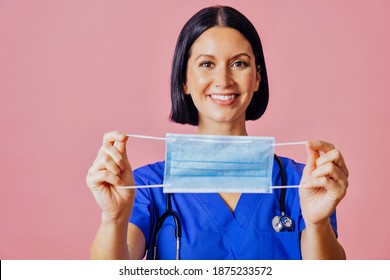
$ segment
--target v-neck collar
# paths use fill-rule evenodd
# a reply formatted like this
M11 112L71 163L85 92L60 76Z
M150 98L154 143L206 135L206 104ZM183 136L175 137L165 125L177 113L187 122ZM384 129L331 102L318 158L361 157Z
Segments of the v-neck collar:
M263 196L254 194L242 193L233 213L218 193L211 193L209 194L194 194L207 214L211 222L213 222L226 237L229 241L233 252L238 253L242 239L244 236L249 223L257 207Z

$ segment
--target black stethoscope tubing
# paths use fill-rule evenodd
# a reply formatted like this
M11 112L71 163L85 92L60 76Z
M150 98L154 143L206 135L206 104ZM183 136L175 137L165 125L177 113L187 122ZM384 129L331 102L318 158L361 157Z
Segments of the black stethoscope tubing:
M157 236L164 222L168 217L172 217L174 219L175 225L176 250L176 260L180 260L180 240L182 232L182 229L180 220L177 213L176 212L172 210L171 199L171 193L167 193L166 196L166 211L161 215L157 221L157 225L153 236L152 246L153 244L153 259L156 260L157 254Z
M166 193L166 211L159 217L157 221L157 225L153 235L152 245L153 249L153 259L156 259L157 255L157 236L164 222L168 217L172 217L174 221L175 225L176 251L176 260L180 260L180 241L182 233L182 228L179 216L176 212L172 210L171 197L171 193ZM280 207L280 215L275 216L272 221L272 225L275 231L292 230L293 226L293 222L285 213L285 206L286 188L282 188L280 191L279 203ZM279 166L281 181L281 185L286 187L287 183L285 171L282 162L279 157L275 153L274 158Z
M281 186L286 186L287 184L286 176L284 167L282 162L280 158L275 154L274 157L279 167L281 180ZM283 213L285 212L285 198L287 189L286 188L282 188L280 192L279 205L280 203L280 212Z
M280 193L279 203L280 209L280 215L276 215L272 220L272 225L273 229L277 232L284 231L282 230L292 231L293 229L294 224L292 220L289 216L286 215L285 203L285 199L287 190L287 188L281 188ZM281 180L281 186L287 186L287 179L284 167L282 162L280 158L275 154L274 157L279 167Z

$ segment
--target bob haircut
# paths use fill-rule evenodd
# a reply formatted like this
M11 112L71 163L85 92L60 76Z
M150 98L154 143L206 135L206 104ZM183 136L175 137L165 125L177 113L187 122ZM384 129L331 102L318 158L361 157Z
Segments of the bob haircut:
M171 77L171 99L172 105L170 119L174 122L182 124L198 125L198 111L194 104L190 95L184 94L184 85L186 81L186 76L187 64L190 54L191 48L196 39L204 32L213 27L225 27L232 28L240 32L249 42L254 53L256 66L259 70L261 74L261 79L258 91L255 92L249 105L246 111L246 120L256 120L260 118L265 111L268 104L269 94L268 81L266 67L260 38L253 24L241 13L235 9L227 6L213 6L204 8L191 17L180 32L177 42L173 59Z

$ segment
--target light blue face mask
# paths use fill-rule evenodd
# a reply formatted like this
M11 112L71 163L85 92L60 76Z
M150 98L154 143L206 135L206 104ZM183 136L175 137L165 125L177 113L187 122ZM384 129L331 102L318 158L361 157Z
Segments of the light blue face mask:
M274 188L295 188L300 186L272 186L272 175L274 151L274 146L295 145L300 145L306 142L274 143L274 137L226 136L202 135L174 134L167 133L165 138L131 134L125 134L130 137L166 141L166 155L164 181L162 185L130 186L116 186L123 189L162 187L165 193L204 193L208 192L271 193Z
M233 192L268 193L272 193L272 174L274 151L274 137L226 136L202 135L168 134L166 135L166 152L164 182L164 192L171 193L177 192L186 193Z

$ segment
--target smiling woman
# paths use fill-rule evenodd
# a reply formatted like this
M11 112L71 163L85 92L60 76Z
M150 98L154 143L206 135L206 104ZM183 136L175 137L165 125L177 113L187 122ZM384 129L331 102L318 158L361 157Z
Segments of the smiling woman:
M198 125L198 110L194 104L192 96L183 94L187 80L189 77L187 71L192 70L194 65L189 69L190 60L197 61L199 65L207 68L215 66L209 58L221 59L226 61L217 61L220 63L234 63L233 67L244 66L246 60L250 60L251 64L246 66L252 69L257 66L256 70L261 73L261 80L256 91L254 96L246 110L246 120L257 120L264 113L267 106L269 97L268 80L264 56L260 38L255 28L251 22L237 10L226 7L212 7L201 10L190 19L184 26L180 33L178 38L172 65L171 86L171 97L172 103L171 118L174 122L185 124ZM218 40L211 38L215 35L219 35L224 40L224 44ZM226 57L222 57L219 52L228 48L230 53L224 53ZM202 55L206 56L202 61L198 61ZM201 41L207 41L205 45L198 43ZM222 27L225 32L218 32ZM197 45L198 53L194 54ZM233 33L234 37L229 38ZM262 94L255 94L260 91ZM245 55L249 57L243 59Z
M87 173L87 183L102 211L102 222L91 248L91 258L140 259L146 255L147 259L282 259L344 259L346 254L337 239L336 207L344 196L348 185L348 170L341 154L332 144L322 141L308 141L306 147L308 155L306 167L290 159L274 157L272 184L279 185L284 182L289 185L301 185L300 189L290 189L269 194L247 193L179 193L167 194L157 188L124 189L118 186L131 186L162 185L164 180L164 162L159 162L141 167L133 172L126 153L127 135L114 131L105 134L102 146L95 161ZM256 120L264 113L268 102L268 79L260 39L254 27L245 16L231 7L216 6L202 9L187 22L179 36L174 56L171 80L172 120L178 123L197 125L199 134L247 137L246 120ZM288 221L282 231L272 228L276 210L278 220ZM223 153L221 146L212 147L197 153ZM235 175L242 185L241 191L246 186L242 176ZM191 178L195 183L201 176ZM222 176L229 180L226 171ZM224 161L235 161L230 157ZM280 203L279 196L285 204Z
M247 135L245 128L246 110L252 99L254 92L258 91L260 80L260 73L258 70L252 49L250 44L241 33L234 29L223 27L213 27L204 32L193 44L191 50L191 54L188 60L186 81L184 85L184 93L190 95L198 111L198 133L205 134L240 135ZM229 128L229 131L215 131L216 126L221 129ZM228 126L224 126L213 123L228 123Z

